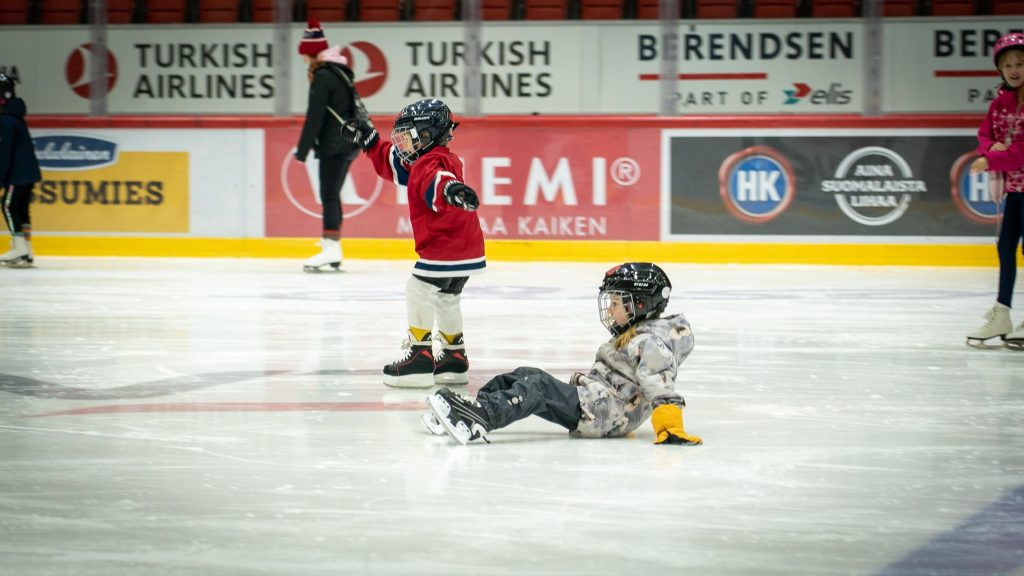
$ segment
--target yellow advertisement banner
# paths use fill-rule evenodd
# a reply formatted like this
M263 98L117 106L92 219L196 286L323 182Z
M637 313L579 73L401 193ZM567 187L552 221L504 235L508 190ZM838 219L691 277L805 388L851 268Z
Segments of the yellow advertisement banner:
M96 169L68 170L43 170L43 180L35 186L31 204L33 229L38 232L104 232L189 233L189 154L185 152L150 152L128 151L119 153L115 164Z

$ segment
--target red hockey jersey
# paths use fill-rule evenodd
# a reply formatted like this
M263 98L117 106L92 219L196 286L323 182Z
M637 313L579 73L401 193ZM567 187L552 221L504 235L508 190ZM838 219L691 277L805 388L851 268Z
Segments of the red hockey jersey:
M446 147L437 146L417 159L412 165L402 164L391 144L382 138L367 153L380 177L406 187L411 225L419 259L414 267L414 274L427 277L459 277L481 273L486 266L483 235L478 215L448 204L443 197L444 186L453 181L463 182L462 161Z

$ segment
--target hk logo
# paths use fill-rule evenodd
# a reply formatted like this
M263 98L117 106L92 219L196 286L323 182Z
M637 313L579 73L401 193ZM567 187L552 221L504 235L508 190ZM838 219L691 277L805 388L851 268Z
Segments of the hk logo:
M90 99L92 95L92 81L94 68L97 64L101 49L90 43L86 43L79 46L70 53L65 65L65 76L68 85L74 93L85 99ZM106 51L106 89L108 93L114 88L117 80L118 66L117 61L110 49Z
M783 213L793 201L796 191L796 182L793 170L786 157L773 149L763 146L754 146L730 155L721 165L719 171L720 194L728 211L739 220L751 223L762 223L770 221Z
M372 96L381 90L386 82L388 70L388 64L383 52L376 45L366 42L358 41L352 43L344 48L341 53L348 61L350 67L356 75L355 87L360 96L364 98Z

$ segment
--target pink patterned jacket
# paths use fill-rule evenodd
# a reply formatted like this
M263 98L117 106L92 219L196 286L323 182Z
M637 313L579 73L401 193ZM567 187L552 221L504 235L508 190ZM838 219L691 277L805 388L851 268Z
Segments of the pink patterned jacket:
M987 158L990 171L1005 172L1005 192L1024 192L1024 110L1019 101L1017 91L1001 88L995 100L991 104L987 114L980 126L978 132L979 145L977 149L978 154ZM1008 144L1008 149L1004 151L991 150L992 145L998 142Z

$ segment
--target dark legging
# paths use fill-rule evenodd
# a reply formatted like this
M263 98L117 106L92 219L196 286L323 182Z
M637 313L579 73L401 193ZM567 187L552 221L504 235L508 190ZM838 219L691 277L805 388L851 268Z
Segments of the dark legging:
M534 415L564 427L571 432L576 429L582 414L577 388L561 381L540 369L527 367L520 367L511 372L497 375L478 391L476 398L489 414L491 430L505 427L515 421Z
M29 183L28 185L17 185L0 187L0 204L8 229L12 234L27 235L31 233L30 204L31 195L34 185Z
M349 168L354 159L358 157L359 149L341 154L320 157L319 163L320 196L323 212L323 225L324 237L339 239L343 218L340 197L340 192Z
M1024 231L1024 193L1018 192L1006 193L1001 227L997 244L997 249L1000 267L999 278L999 287L997 301L1007 307L1011 306L1017 270L1017 262L1016 251Z

